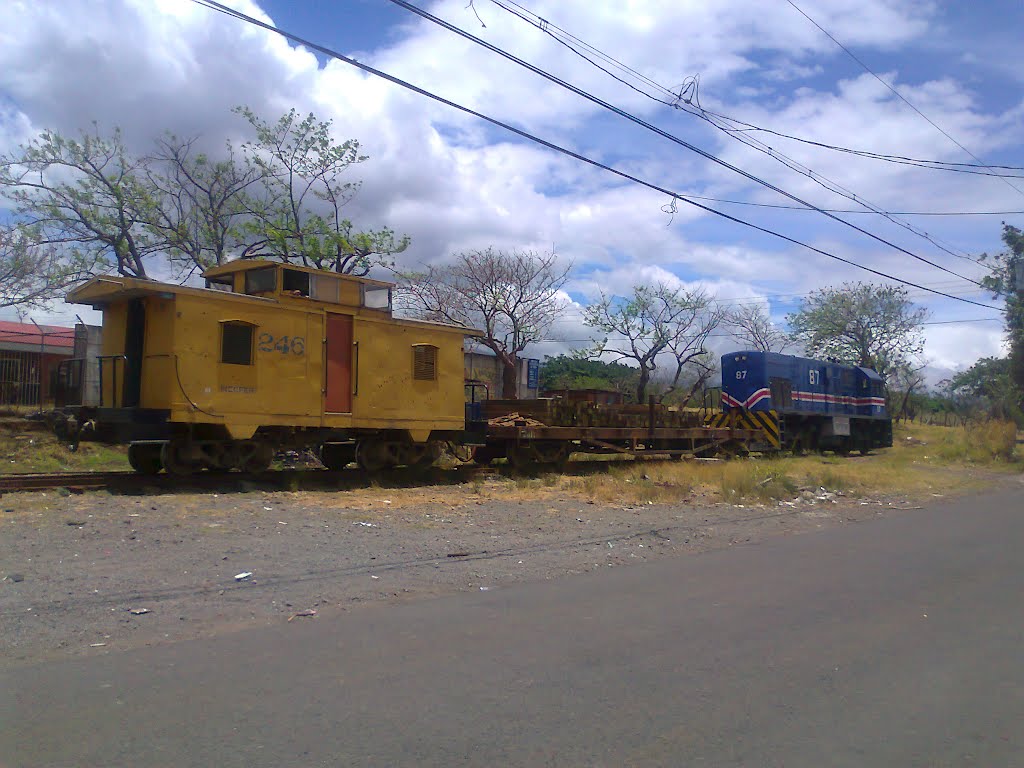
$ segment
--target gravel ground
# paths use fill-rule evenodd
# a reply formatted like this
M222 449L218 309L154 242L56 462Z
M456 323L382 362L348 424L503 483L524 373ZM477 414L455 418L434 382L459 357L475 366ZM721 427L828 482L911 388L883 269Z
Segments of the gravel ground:
M550 579L607 567L621 567L651 559L756 542L773 535L801 533L833 525L859 522L927 502L897 498L854 500L814 490L775 506L743 506L712 503L699 497L684 505L607 506L569 497L556 489L532 488L525 494L504 478L456 486L345 491L186 493L133 497L97 492L68 496L53 492L8 495L0 500L0 612L3 628L0 656L9 665L71 655L92 654L221 633L268 623L317 620L316 616L345 610L355 616L359 605L374 601L403 601L461 590L490 590L521 581Z

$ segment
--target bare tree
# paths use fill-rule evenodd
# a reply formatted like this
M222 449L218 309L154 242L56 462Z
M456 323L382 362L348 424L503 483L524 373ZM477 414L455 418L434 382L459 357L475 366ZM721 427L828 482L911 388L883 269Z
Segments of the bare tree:
M772 322L769 314L761 304L745 304L738 307L727 315L726 322L730 329L730 334L739 342L762 352L781 352L793 344L791 337Z
M20 217L35 228L42 242L57 246L65 246L113 260L119 273L144 277L146 273L144 262L149 255L161 249L162 245L146 225L154 202L143 181L145 160L128 153L118 129L109 137L102 136L94 123L92 132L83 132L79 140L69 139L47 130L13 154L0 156L0 186L13 202Z
M418 316L428 319L481 329L485 335L479 341L496 355L502 366L502 398L517 398L518 359L526 347L543 339L567 303L558 296L566 281L571 264L560 268L555 254L516 250L508 252L489 248L458 253L453 262L439 266L430 265L424 272L406 275L403 280L402 302Z
M88 275L92 266L85 258L57 247L39 242L38 236L30 228L14 225L0 227L0 307L15 307L24 308L44 306L59 296L69 287Z
M635 397L643 403L653 373L657 370L659 358L670 358L675 369L664 397L675 390L687 365L707 358L706 339L723 320L724 313L703 290L689 291L660 283L654 286L637 286L631 297L623 299L603 294L598 302L584 309L584 323L606 335L590 351L590 355L617 361L634 361L640 370Z
M912 406L914 393L924 389L926 383L926 379L923 371L928 363L919 361L915 363L904 363L889 371L887 386L890 398L890 412L894 414L894 419L898 421L913 420L914 415ZM898 405L894 400L899 399Z

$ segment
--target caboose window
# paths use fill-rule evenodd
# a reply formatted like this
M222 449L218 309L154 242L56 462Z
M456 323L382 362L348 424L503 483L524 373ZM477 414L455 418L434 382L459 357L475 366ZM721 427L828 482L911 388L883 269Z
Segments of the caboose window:
M245 294L255 294L269 292L273 292L276 288L276 279L277 267L266 267L268 268L253 269L245 273Z
M310 273L289 269L283 269L283 291L290 294L306 297L310 295Z
M253 364L253 343L255 326L242 322L225 322L221 324L222 336L221 363L249 366Z
M391 289L387 287L362 284L362 302L363 306L370 309L391 310Z
M417 344L413 346L413 379L423 381L433 381L437 379L437 359L438 347L427 344Z

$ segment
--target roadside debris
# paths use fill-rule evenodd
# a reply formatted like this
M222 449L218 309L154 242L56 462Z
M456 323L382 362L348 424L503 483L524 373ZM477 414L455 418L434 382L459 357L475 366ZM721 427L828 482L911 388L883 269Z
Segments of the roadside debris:
M238 582L244 581L249 579L253 576L253 572L243 572L233 576L237 583Z
M296 618L303 617L313 617L317 615L317 611L314 609L306 609L308 610L301 611L292 615L288 620L289 623Z
M128 609L130 613L137 616L147 614L151 612L151 610L147 608L136 608L132 609Z
M365 527L379 527L378 525L373 523L360 521L352 523L355 525Z

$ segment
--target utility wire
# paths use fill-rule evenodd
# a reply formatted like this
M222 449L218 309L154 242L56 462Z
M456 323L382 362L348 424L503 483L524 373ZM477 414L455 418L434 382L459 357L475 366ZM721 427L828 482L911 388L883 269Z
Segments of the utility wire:
M828 212L682 139L661 129L654 125L581 89L574 85L486 41L481 39L430 13L404 0L390 0L390 2L489 50L583 98L700 155L705 158L809 208L816 210L823 215L917 260L979 286L979 282L910 251L853 223Z
M901 94L890 84L874 72L871 68L804 11L792 0L785 1L815 26L864 69L915 112L969 156L984 167L991 168L978 157L926 115ZM1023 196L1024 191L1005 178L1001 176L1006 184Z
M819 254L878 276L946 298L989 309L995 307L923 286L852 261L788 236L693 201L680 194L595 160L452 101L352 58L230 8L214 0L192 0L197 4L267 30L324 55L338 60L430 99L472 116L557 152L718 216L722 218L802 247Z
M997 321L1003 321L1001 317L986 318L962 319L938 321L928 321L921 323L921 325L928 326ZM539 339L531 344L549 344L560 343L565 344L588 343L592 343L596 340L593 336L588 338L560 338ZM721 333L711 333L706 338L733 338L734 334L726 332Z
M993 269L975 258L946 246L928 233L907 222L895 218L896 214L871 203L850 190L805 166L752 136L741 135L742 131L721 124L716 118L733 122L753 129L757 127L705 109L699 104L697 78L691 78L692 95L684 99L685 84L678 95L644 76L643 79L669 95L672 100L668 101L651 95L627 82L551 31L552 26L598 57L610 62L632 73L636 71L617 60L526 9L512 0L491 0L494 4L520 19L536 27L551 38L605 73L658 103L682 110L705 121L731 138L771 157L830 191L864 207L868 212L883 216L891 222L926 240L949 255L971 262L989 270ZM503 2L507 2L524 12L522 13L506 6ZM836 209L816 209L826 213L836 213ZM528 18L524 14L532 15L537 21Z
M688 78L678 92L667 88L607 53L597 48L554 23L512 0L490 0L493 4L538 28L602 71L645 97L667 106L680 109L688 105L709 115L741 125L746 130L766 133L790 140L830 150L858 155L872 159L952 171L958 168L973 168L1024 171L1024 166L986 164L981 162L969 163L915 158L856 149L813 140L758 126L699 106L695 95L684 99L683 95L696 85L696 77ZM663 94L664 98L655 96L612 72L562 39L560 35L611 66L624 72ZM507 6L512 6L522 13L517 13Z

